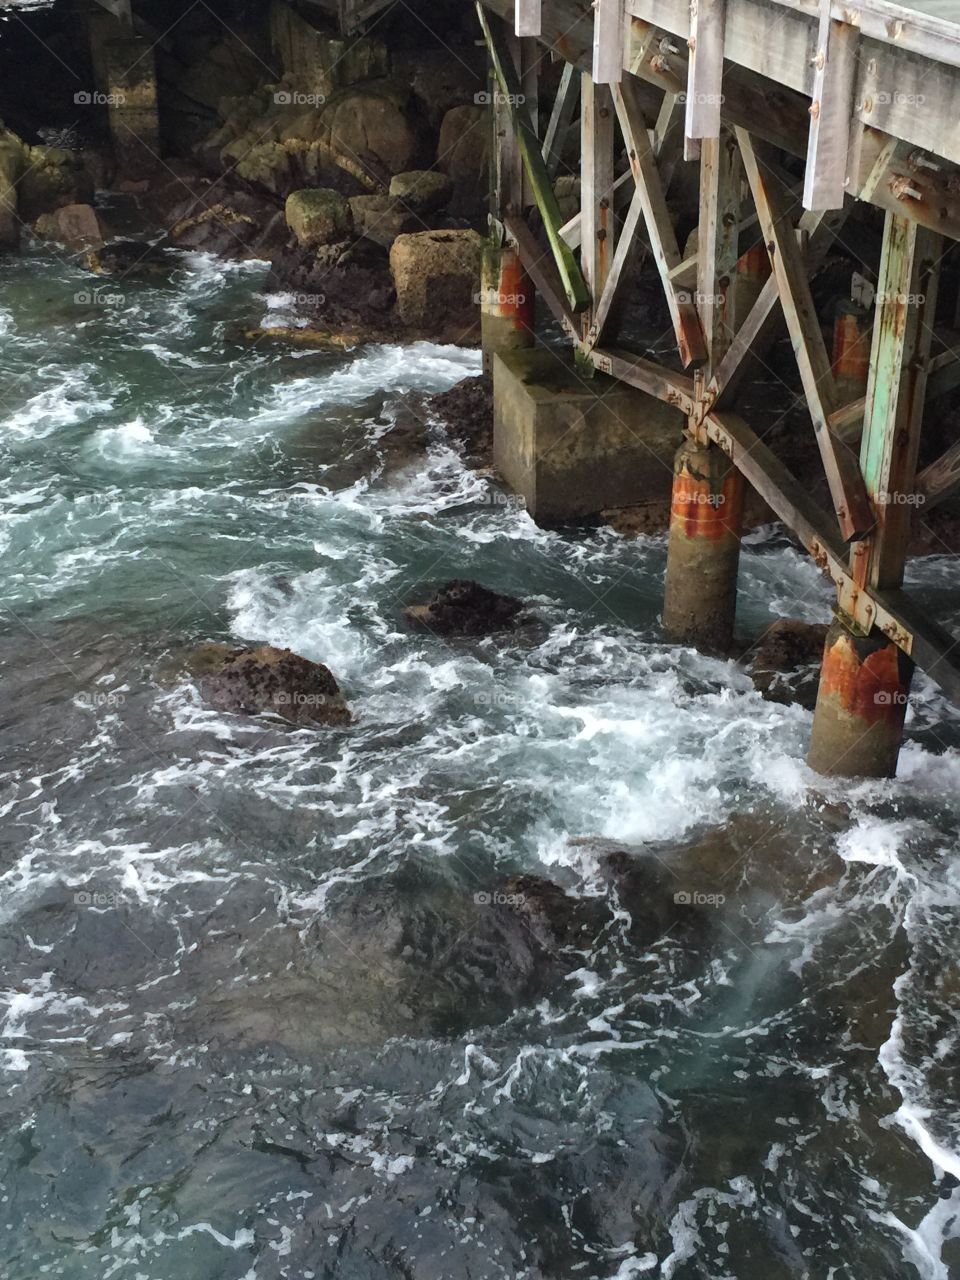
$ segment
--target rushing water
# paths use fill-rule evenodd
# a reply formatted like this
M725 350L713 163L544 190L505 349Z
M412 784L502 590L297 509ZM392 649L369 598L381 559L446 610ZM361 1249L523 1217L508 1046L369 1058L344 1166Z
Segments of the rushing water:
M7 1280L249 1280L628 1277L853 1280L960 1275L960 1109L957 1098L960 973L957 716L921 677L897 781L846 786L814 778L802 763L809 713L761 701L740 666L663 645L658 636L664 540L541 531L441 441L415 471L385 472L376 443L409 391L444 389L479 367L476 354L448 347L366 348L348 356L232 347L229 325L263 315L262 269L180 257L170 284L125 284L90 302L90 278L52 255L0 265L0 542L4 555L0 1053L0 1274ZM204 706L176 656L203 639L284 644L333 668L357 717L348 730L316 731L222 715ZM555 880L594 923L564 957L566 976L488 1001L459 958L489 895L517 872ZM401 607L458 575L526 597L536 618L510 638L451 643L406 628ZM826 618L830 599L814 568L774 529L752 535L742 568L740 625L748 638L776 615ZM957 622L949 563L927 560L917 574L933 605ZM628 902L603 869L617 849L650 885ZM700 892L712 901L688 908L673 895Z

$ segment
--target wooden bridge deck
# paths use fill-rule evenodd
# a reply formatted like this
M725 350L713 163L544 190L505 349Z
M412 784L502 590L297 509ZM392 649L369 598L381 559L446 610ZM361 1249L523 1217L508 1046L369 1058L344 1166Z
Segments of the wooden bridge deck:
M840 615L861 635L880 630L960 701L960 647L901 590L912 504L940 502L960 488L960 441L918 477L916 463L927 383L942 389L960 383L960 352L934 348L933 328L942 268L960 234L960 4L944 0L696 0L483 0L477 5L501 93L496 95L497 181L493 230L514 247L574 346L577 359L682 408L693 440L719 445L836 583ZM843 403L812 300L809 278L856 199L883 210L883 254L878 273L869 380L864 397ZM834 510L820 509L772 451L730 409L749 359L769 345L778 321L789 331ZM661 274L683 374L607 344L614 302L641 243ZM680 158L700 163L699 249L683 261L665 200L672 173ZM579 90L582 212L563 224L551 189L559 136L573 115ZM747 315L733 316L730 286L750 223L769 252L772 276ZM543 137L528 106L545 47L569 65ZM803 160L802 197L783 165L789 156ZM552 251L544 255L528 218L535 206ZM630 169L615 171L622 140ZM741 188L749 190L748 210L741 211Z

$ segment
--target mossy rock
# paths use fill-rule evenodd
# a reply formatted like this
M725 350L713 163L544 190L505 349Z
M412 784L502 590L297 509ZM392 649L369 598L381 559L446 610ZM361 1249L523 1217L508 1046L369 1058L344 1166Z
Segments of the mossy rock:
M353 234L353 217L349 203L340 193L329 188L296 191L287 198L285 209L286 221L300 246L310 248L347 241Z
M439 211L448 204L453 194L453 182L445 173L434 170L416 170L396 175L391 181L389 192L391 198L416 213L427 214Z

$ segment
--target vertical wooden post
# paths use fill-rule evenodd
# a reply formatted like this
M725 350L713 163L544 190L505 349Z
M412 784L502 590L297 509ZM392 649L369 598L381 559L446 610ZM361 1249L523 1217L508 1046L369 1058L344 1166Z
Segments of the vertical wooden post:
M589 74L583 72L581 98L581 204L582 212L581 261L582 271L592 298L591 306L584 314L582 331L585 339L589 334L593 321L593 312L600 298L610 270L615 249L613 195L614 173L614 113L610 91L606 86L597 85Z
M701 140L719 136L721 118L723 59L725 35L726 0L691 0L688 70L685 122L685 159L696 159L699 154Z
M914 503L914 484L942 253L942 237L890 211L886 217L867 390L860 463L867 491L876 511L876 526L857 559L866 565L866 583L882 589L901 585Z
M708 350L708 361L704 374L707 381L714 375L731 342L736 323L733 287L737 265L742 167L736 139L725 129L718 138L703 139L701 153L700 214L698 238L697 297L696 302Z
M875 529L851 552L855 585L895 589L902 581L915 496L915 472L942 252L941 237L890 211L886 216L859 466L876 516ZM876 628L868 635L856 634L845 617L838 617L828 634L808 759L817 771L834 775L883 777L895 775L912 672L912 661Z

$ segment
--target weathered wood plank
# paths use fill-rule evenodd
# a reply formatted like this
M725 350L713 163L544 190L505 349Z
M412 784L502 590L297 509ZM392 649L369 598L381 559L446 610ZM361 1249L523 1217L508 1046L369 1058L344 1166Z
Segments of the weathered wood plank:
M689 52L685 112L685 142L717 138L719 134L723 99L723 68L726 16L726 0L690 0L690 25L688 41ZM685 158L694 158L696 150L685 146Z
M742 321L708 389L717 409L729 405L735 396L744 376L754 360L762 357L776 339L785 325L776 278L773 274L765 283L754 306ZM798 234L805 241L804 258L808 272L814 271L822 262L846 217L843 210L826 213L803 213L798 228Z
M960 442L956 442L940 458L923 469L917 477L914 489L919 498L923 498L924 512L929 511L960 491Z
M829 429L828 418L838 406L834 378L810 292L806 268L779 181L771 176L771 169L757 153L749 134L739 128L737 132L747 176L771 258L771 263L833 501L843 535L848 540L862 538L875 523L856 458Z
M594 348L588 356L597 369L646 392L663 401L676 407L688 416L692 413L694 405L694 385L691 377L667 370L647 359L625 351Z
M563 69L560 83L544 138L542 150L548 174L551 179L555 178L562 158L563 149L573 118L577 104L580 86L580 78L573 63L565 63Z
M595 16L592 73L593 83L610 85L619 83L623 77L624 59L624 17L623 0L593 0Z
M612 264L615 247L614 226L614 115L609 87L595 83L591 77L584 72L581 83L581 266L594 306L599 302ZM593 324L592 312L584 316L584 338L588 337Z
M670 273L682 261L660 178L651 148L646 125L631 80L626 78L614 91L614 99L628 153L631 168L642 205L647 233L654 259L661 277L683 367L703 363L707 353L700 321L692 301L682 295L670 278Z
M830 0L821 0L821 12L815 68L803 201L807 210L829 210L839 208L843 202L848 179L848 154L852 121L859 35L855 27L833 21L830 11Z
M515 0L515 34L519 37L540 37L542 27L541 0Z
M707 377L715 372L730 344L736 326L733 285L739 254L741 163L735 137L725 129L718 138L702 139L696 303L708 351Z
M902 581L911 517L915 502L914 484L942 252L940 237L891 212L886 217L870 363L860 461L867 491L874 504L877 522L859 562L867 584L877 587L898 587Z

